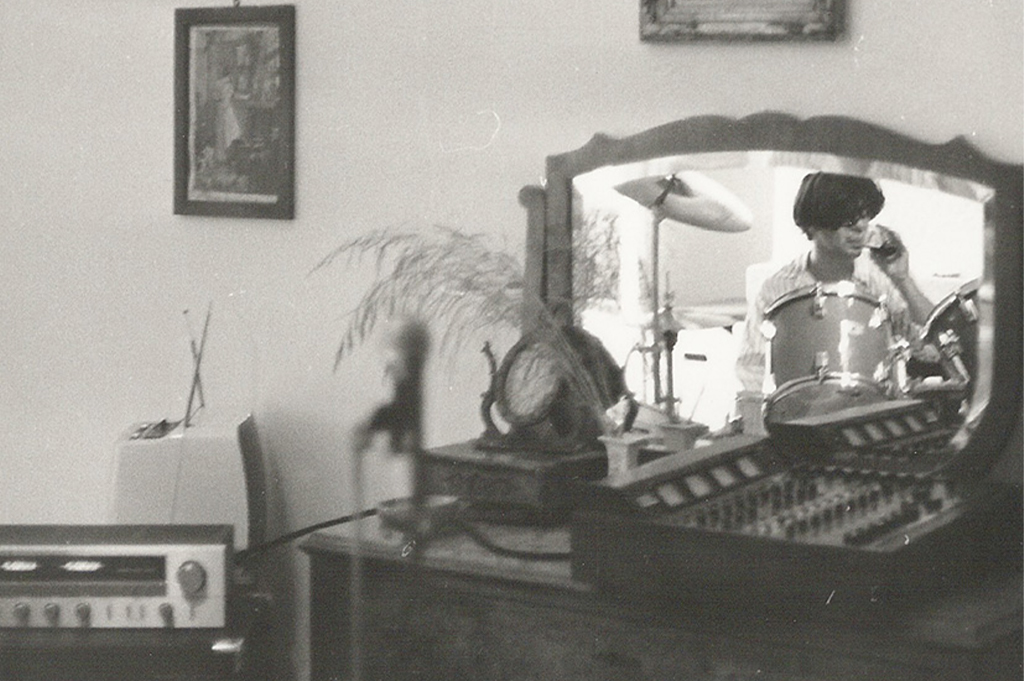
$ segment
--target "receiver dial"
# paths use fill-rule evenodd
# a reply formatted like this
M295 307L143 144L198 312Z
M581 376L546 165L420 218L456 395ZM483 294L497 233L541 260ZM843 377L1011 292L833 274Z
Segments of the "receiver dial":
M206 586L207 576L205 568L198 562L193 560L189 560L182 563L177 570L177 579L183 595L187 598L195 598L201 595Z

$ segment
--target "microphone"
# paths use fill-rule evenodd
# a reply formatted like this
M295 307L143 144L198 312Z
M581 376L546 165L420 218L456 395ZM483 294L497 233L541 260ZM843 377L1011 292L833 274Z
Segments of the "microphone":
M391 343L392 357L387 370L394 381L394 394L391 401L379 406L367 421L356 429L356 461L368 449L374 434L386 432L389 436L390 452L411 455L411 493L409 497L382 502L376 513L383 523L405 534L408 555L417 555L425 546L431 536L443 530L458 511L459 505L457 498L427 498L428 472L423 460L423 385L425 365L430 344L429 332L422 323L413 321L400 326Z
M360 429L360 449L366 448L373 433L388 432L391 453L417 453L422 449L423 437L422 419L423 415L423 378L425 362L430 343L429 334L425 326L418 322L407 322L400 327L392 340L392 356L388 363L387 372L395 382L392 400L378 407Z
M420 460L423 442L422 431L423 401L422 397L424 366L429 347L429 334L425 326L418 322L407 322L400 327L391 340L391 356L386 370L394 382L394 393L391 400L377 408L369 419L356 427L353 446L353 487L357 511L362 512L362 458L376 433L388 432L391 453L410 453L413 457L412 495L410 499L386 502L377 508L377 514L384 523L404 533L407 547L402 553L417 558L423 547L429 527L423 517L425 482L425 472ZM351 674L353 679L362 679L363 615L362 578L362 524L356 523L350 576L351 610L350 634Z

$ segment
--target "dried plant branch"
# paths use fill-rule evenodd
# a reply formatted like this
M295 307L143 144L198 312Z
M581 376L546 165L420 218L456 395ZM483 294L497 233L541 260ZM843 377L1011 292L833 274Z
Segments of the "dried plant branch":
M368 340L378 325L397 318L413 316L431 325L440 334L438 347L441 351L462 349L481 332L503 327L514 332L520 327L524 290L523 267L515 257L492 247L484 236L439 226L427 231L412 231L390 228L359 236L336 247L311 270L310 275L341 262L350 264L372 258L376 276L350 314L335 355L335 369L357 346ZM614 376L617 366L598 341L580 328L566 328L569 319L537 304L539 329L555 355L570 389L572 408L586 407L594 429L604 429L604 411L620 397L626 386ZM573 307L580 311L595 299L614 300L618 292L618 238L613 219L595 214L574 235L574 285L578 279Z
M620 239L616 226L617 215L595 210L586 215L572 235L573 260L573 273L572 278L574 309L580 311L586 308L588 303L599 300L617 300L621 265L619 254L620 250Z
M351 263L373 256L377 278L351 313L335 357L335 367L358 345L365 341L380 323L402 316L414 315L441 328L439 349L459 349L480 331L502 325L514 330L519 327L523 286L523 268L519 261L509 254L491 247L484 235L465 233L439 225L427 233L386 229L369 233L346 242L334 249L311 270L311 274L331 266L340 260Z

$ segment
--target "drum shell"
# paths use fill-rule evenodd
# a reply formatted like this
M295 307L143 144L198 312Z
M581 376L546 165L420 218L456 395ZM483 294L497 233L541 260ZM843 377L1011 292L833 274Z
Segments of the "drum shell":
M770 361L770 370L775 386L781 386L800 378L830 374L846 374L854 382L884 382L890 380L891 364L890 350L893 340L890 321L877 300L860 292L838 292L835 287L805 287L781 297L766 310L765 319L774 327L766 348Z

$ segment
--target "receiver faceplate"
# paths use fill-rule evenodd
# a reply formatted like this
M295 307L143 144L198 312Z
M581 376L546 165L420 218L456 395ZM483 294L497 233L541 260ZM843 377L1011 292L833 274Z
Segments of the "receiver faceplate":
M231 526L143 525L15 525L0 527L0 628L214 628L225 626L232 539Z

